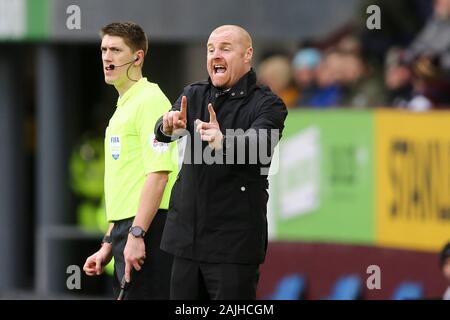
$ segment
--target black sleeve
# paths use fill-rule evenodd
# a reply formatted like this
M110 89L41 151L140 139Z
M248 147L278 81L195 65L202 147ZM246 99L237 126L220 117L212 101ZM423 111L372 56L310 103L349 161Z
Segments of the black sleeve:
M230 156L230 153L234 158L235 163L241 163L243 162L253 164L266 165L270 164L270 160L277 144L281 138L284 127L284 122L287 116L287 108L281 99L273 94L265 97L255 106L255 119L252 123L250 128L244 132L224 132L225 137L223 144L223 148L225 156Z
M173 141L175 141L181 137L182 137L182 135L172 136L167 135L162 132L163 121L163 117L161 116L158 120L155 125L154 132L156 140L160 141L161 142L169 143ZM172 108L168 111L179 111L181 106L181 100L183 95L185 95L189 98L188 94L190 86L187 86L183 91L183 92L178 98L172 106Z

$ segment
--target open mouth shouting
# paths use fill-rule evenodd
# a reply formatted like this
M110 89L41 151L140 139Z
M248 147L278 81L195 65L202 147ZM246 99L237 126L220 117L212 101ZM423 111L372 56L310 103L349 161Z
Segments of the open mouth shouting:
M228 64L224 61L220 62L211 62L209 69L209 74L211 78L211 80L214 86L218 87L223 88L227 87L232 77L232 70Z
M214 64L213 67L214 73L217 74L222 74L226 72L226 67L224 65L220 64Z

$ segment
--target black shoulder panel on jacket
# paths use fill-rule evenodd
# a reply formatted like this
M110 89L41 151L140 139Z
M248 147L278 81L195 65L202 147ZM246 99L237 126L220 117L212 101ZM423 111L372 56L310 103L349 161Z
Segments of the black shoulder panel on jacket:
M209 81L207 80L200 80L202 81L198 81L188 85L189 86L202 86L209 85Z
M268 86L262 84L258 84L257 87L260 91L261 90L264 95L275 95L270 89Z

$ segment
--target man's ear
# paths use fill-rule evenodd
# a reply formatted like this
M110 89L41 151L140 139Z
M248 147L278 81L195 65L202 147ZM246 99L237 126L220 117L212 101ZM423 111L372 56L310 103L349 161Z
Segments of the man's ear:
M250 63L252 59L253 53L253 49L254 48L251 47L247 48L247 49L245 53L244 60L246 63Z
M135 63L136 65L141 64L142 66L142 62L143 60L144 54L143 50L138 50L135 54Z

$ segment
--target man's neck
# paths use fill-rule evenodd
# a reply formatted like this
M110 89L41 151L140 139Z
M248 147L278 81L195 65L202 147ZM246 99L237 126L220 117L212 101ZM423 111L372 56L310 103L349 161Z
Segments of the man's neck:
M134 84L142 78L142 74L131 76L133 75L128 76L131 77L122 83L114 86L119 94L119 96L123 96ZM137 81L129 80L132 79L136 80Z

